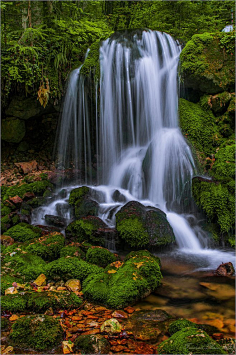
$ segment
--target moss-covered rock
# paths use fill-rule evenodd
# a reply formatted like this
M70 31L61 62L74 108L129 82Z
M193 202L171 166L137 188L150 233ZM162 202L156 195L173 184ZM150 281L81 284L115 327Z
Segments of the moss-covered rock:
M26 192L32 192L37 196L42 196L47 189L52 190L53 186L49 181L45 180L42 180L33 182L29 183L26 183L21 185L17 185L11 186L4 190L4 194L2 196L2 200L4 201L8 199L10 197L16 196L16 195L22 198Z
M10 254L4 256L2 263L2 273L7 274L11 276L19 277L26 281L31 281L36 279L40 274L44 273L44 268L45 270L46 263L43 259L38 256L29 253L23 250L17 250Z
M83 186L72 190L70 194L69 200L69 204L73 206L75 210L75 215L77 219L88 216L97 216L98 212L98 208L99 206L97 202L91 197L91 189L85 186Z
M74 244L70 244L64 247L60 250L60 257L65 257L67 256L76 257L80 259L85 259L85 253L80 247L78 242L77 244L79 245L72 245L77 243L72 243Z
M84 62L83 66L80 72L88 77L92 70L93 72L93 73L97 79L100 77L100 69L99 54L99 50L101 42L101 40L99 39L93 43L90 48L90 50L87 57Z
M6 318L1 317L1 330L5 331L3 330L8 330L10 327L10 321Z
M1 277L1 295L5 295L5 290L9 288L10 287L12 287L12 283L15 282L19 283L20 284L22 283L22 279L21 278L13 277L15 276L5 275L3 274Z
M105 267L109 264L114 262L118 260L118 255L116 255L109 251L108 249L97 246L92 246L94 247L89 248L86 254L86 261L89 263L97 265L101 267Z
M25 123L25 122L17 118L11 117L6 118L8 119L3 119L1 125L1 136L2 140L3 140L10 143L19 143L24 137L26 132Z
M60 256L60 252L62 248L63 248L65 243L65 239L63 235L62 234L57 232L53 232L45 236L43 236L33 241L27 245L26 249L29 253L37 255L41 257L46 261L51 261L56 259Z
M100 274L103 270L103 269L95 265L90 264L82 260L75 257L63 257L54 261L53 261L47 265L46 269L46 273L47 277L53 280L57 280L61 279L65 281L71 279L78 279L81 281L83 280L91 274L95 277L95 275Z
M77 351L81 352L83 354L108 354L110 349L110 344L107 339L106 339L101 335L91 335L87 334L89 335L81 335L77 337L74 343L74 350Z
M13 324L12 329L10 336L11 343L20 347L29 347L36 350L42 351L47 350L59 344L63 339L63 331L59 322L59 321L51 317L44 315L35 315L33 316L27 316L20 318Z
M120 237L125 243L125 247L131 248L135 248L139 249L145 247L157 247L171 243L175 241L174 233L166 218L165 213L160 210L156 208L146 208L140 203L136 201L130 201L117 212L116 217L116 228L118 232Z
M185 328L190 327L197 328L197 324L194 323L186 319L179 319L170 324L169 329L168 327L168 332L172 335L177 332Z
M40 104L38 100L36 100L33 98L25 98L22 96L15 96L11 101L6 111L6 115L13 116L19 118L23 120L27 120L32 117L36 116L43 112L43 108Z
M106 228L106 224L98 217L92 216L87 216L89 217L84 217L69 224L67 228L66 229L66 236L69 238L73 237L75 239L79 242L81 243L85 241L91 243L95 245L100 245L100 246L104 245L104 237L100 232L98 235L97 231L100 229Z
M188 140L195 148L201 155L205 156L213 154L222 141L219 133L215 124L215 118L212 112L203 109L200 104L196 104L188 101L184 99L179 99L179 111L180 125L184 135L186 136Z
M1 303L2 310L11 312L28 311L33 311L37 313L43 313L50 308L54 310L78 308L82 303L82 299L78 297L75 293L67 291L53 292L55 291L48 291L46 292L22 292L18 294L2 296Z
M181 77L184 81L185 86L203 92L203 93L214 94L225 91L229 91L234 88L235 78L234 58L235 46L235 32L230 32L228 33L223 32L219 33L207 33L194 35L191 40L187 43L180 56L181 72Z
M40 228L24 223L19 223L6 231L5 234L11 237L16 241L23 242L37 238L41 236L41 232Z
M86 298L96 302L104 304L109 307L119 309L136 302L137 301L146 296L158 286L162 277L158 260L150 254L147 256L131 256L125 263L118 261L107 266L103 273L89 276L83 283L82 290Z
M215 341L210 338L208 334L201 330L196 329L191 327L187 327L180 330L175 333L168 339L161 343L158 347L158 354L189 354L191 353L196 354L226 354L222 347L218 345Z

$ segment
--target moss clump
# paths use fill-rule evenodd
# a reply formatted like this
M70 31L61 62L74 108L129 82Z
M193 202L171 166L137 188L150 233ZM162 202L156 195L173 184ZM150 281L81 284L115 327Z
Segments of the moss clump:
M9 187L4 191L4 195L2 197L3 201L4 201L10 198L8 197L13 197L17 195L21 198L23 198L24 194L27 192L33 192L35 195L42 196L47 189L48 189L52 190L53 186L51 183L45 180L40 180L42 181L37 181L27 184L17 185Z
M48 278L55 280L61 279L65 281L71 279L76 279L83 280L91 274L94 276L97 274L101 273L103 269L95 265L92 265L83 260L72 257L67 258L63 257L54 261L53 261L47 265L46 270L46 274Z
M234 181L235 175L235 144L233 141L232 144L228 145L222 145L218 151L215 156L215 162L212 169L212 174L217 180L230 181L232 178Z
M23 242L37 238L41 236L41 229L37 227L35 227L26 223L19 223L6 231L5 234L11 237L16 241Z
M118 256L116 255L115 255L107 249L100 247L96 246L98 247L93 247L89 248L86 254L86 260L88 263L95 264L101 267L105 267L109 264L114 262L118 260Z
M7 228L8 230L11 224L11 220L9 216L5 216L1 218L1 232L4 233L7 231Z
M8 319L1 317L1 330L4 330L2 331L9 329L10 325L10 321Z
M11 213L11 208L3 205L2 203L1 205L1 215L2 217L7 215Z
M99 54L99 50L101 42L101 39L99 39L93 43L90 48L90 50L86 59L81 69L81 73L85 75L85 76L89 76L92 71L96 79L99 79L100 75L100 69Z
M203 331L194 328L188 327L176 332L167 340L161 343L158 347L158 354L187 354L191 353L196 354L226 354L222 347L218 345L215 341L210 338L208 334Z
M66 309L70 309L79 307L82 303L82 299L78 297L75 293L71 293L68 291L57 292L50 291L46 292L25 292L17 294L2 296L1 302L1 306L3 310L12 312L27 311L33 311L37 313L42 313L51 307L53 310Z
M177 332L185 328L190 327L197 328L197 324L194 323L188 320L184 319L179 319L170 324L169 329L168 327L168 332L172 335Z
M39 275L43 273L46 266L46 264L44 260L38 256L30 254L25 251L21 250L17 250L11 254L5 256L2 262L2 272L10 275L11 276L19 277L27 281L31 281L36 279Z
M106 227L105 223L99 218L94 216L90 216L88 217L84 217L77 221L75 221L68 225L66 229L66 236L69 237L75 237L77 241L81 243L85 241L97 245L104 245L104 237L101 235L97 235L96 233L98 229L101 229Z
M60 256L60 252L62 248L63 248L65 243L65 239L63 235L62 234L57 232L53 232L48 235L41 237L38 239L31 242L26 248L26 249L29 253L37 255L41 257L46 261L51 261L56 259Z
M110 345L107 339L106 339L100 335L81 335L76 338L74 345L75 349L75 350L80 352L83 354L107 354L109 353Z
M67 256L76 257L80 259L85 259L85 254L83 250L78 246L74 245L68 245L64 247L60 250L60 257L65 257Z
M51 317L44 315L40 316L36 315L34 316L26 316L19 319L14 323L12 327L12 331L10 335L10 339L13 345L24 347L29 347L41 351L49 349L59 344L63 339L63 331L59 322L59 321Z
M117 226L117 230L119 233L120 237L126 241L131 247L143 247L147 245L149 241L149 236L147 232L144 228L142 223L138 219L134 218L136 219L130 219L124 220L119 224Z
M1 295L5 295L5 290L9 288L10 287L12 287L12 283L15 282L22 284L20 283L22 283L22 279L14 277L15 276L6 275L2 275L1 278Z
M91 198L91 194L89 188L85 186L82 186L71 191L69 199L69 204L73 206L75 209L75 215L77 219L88 216L96 216L98 213L98 203Z
M194 35L191 40L187 43L180 56L181 72L181 77L184 81L186 87L190 87L196 90L212 94L214 94L234 88L235 77L234 72L234 55L235 47L234 43L235 39L235 32L226 33L222 32L220 33L207 33Z
M200 104L196 104L188 101L184 99L179 99L179 109L180 125L183 133L194 147L199 152L204 156L206 155L210 155L215 152L216 147L221 143L221 137L217 130L215 124L215 120L214 116L211 111L206 111L201 108Z
M101 303L106 305L109 307L118 309L134 303L154 290L160 283L162 277L158 260L149 253L149 255L141 257L133 256L126 261L125 263L118 261L108 265L102 274L89 276L83 283L83 287L82 289L85 296L92 301Z

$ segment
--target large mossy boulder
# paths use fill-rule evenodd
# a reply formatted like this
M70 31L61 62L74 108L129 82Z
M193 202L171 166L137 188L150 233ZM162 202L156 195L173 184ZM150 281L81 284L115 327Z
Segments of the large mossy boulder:
M20 223L12 227L5 232L5 235L12 237L15 241L21 242L25 242L29 240L31 240L37 238L41 236L41 229L37 227L30 225L26 223Z
M174 242L175 240L174 234L172 229L166 218L165 213L160 210L156 208L146 207L140 203L136 201L130 201L124 206L116 213L116 228L120 237L123 242L125 248L134 248L139 249L144 247L149 248L156 248L167 245Z
M109 307L119 309L134 303L150 294L155 288L159 286L162 277L160 267L159 259L155 257L147 251L143 252L139 251L128 255L125 262L117 261L107 266L103 272L97 275L92 274L83 281L82 289L84 296L90 300L106 305Z
M235 65L234 61L235 45L235 32L230 32L228 33L223 32L219 33L207 33L194 35L190 41L186 45L180 55L180 69L181 77L184 82L185 87L200 91L201 93L215 94L220 92L233 90L235 82Z
M10 143L19 143L24 137L26 132L25 123L25 122L17 118L11 117L6 118L8 119L3 119L1 125L1 136L2 140L7 142Z
M118 261L119 258L117 254L114 254L107 249L102 247L96 246L92 246L87 250L86 257L86 261L89 263L97 265L101 267L105 267L111 263Z
M37 196L42 196L49 191L52 191L53 187L53 184L46 180L39 180L41 181L37 181L30 183L25 183L21 185L17 185L8 187L7 186L3 189L2 194L2 198L3 202L10 198L11 197L18 196L22 199L27 192L33 193ZM27 203L34 200L34 199L31 200L27 202Z
M26 247L26 251L39 256L46 261L51 261L56 259L59 258L61 249L64 247L65 243L65 239L62 233L54 232L44 236L43 236L29 243Z
M91 196L92 196L92 193L90 188L86 186L83 186L72 190L70 194L69 200L69 204L74 207L76 220L82 217L91 216L97 216L98 212L98 206L99 208L98 202L94 200Z
M15 345L18 347L27 348L31 348L39 351L43 351L48 350L58 345L63 339L63 331L61 326L59 320L58 320L46 315L35 315L33 316L27 316L20 318L14 323L12 327L12 331L10 335L10 340L13 346Z
M87 216L73 222L68 225L65 232L66 232L66 236L68 239L72 238L81 243L82 242L88 242L93 244L96 245L104 246L105 242L105 235L101 232L107 227L105 223L98 217L92 216Z
M108 354L110 349L110 344L106 338L99 334L84 334L86 335L81 335L76 338L74 345L74 350L83 354Z
M205 332L201 330L190 327L186 327L176 332L168 339L161 343L158 347L158 354L217 354L226 354L222 347L215 341Z
M34 98L26 98L22 96L15 96L11 101L5 113L9 116L13 116L23 120L27 120L30 118L37 116L41 113L45 113L43 112L44 108L40 105L39 101Z

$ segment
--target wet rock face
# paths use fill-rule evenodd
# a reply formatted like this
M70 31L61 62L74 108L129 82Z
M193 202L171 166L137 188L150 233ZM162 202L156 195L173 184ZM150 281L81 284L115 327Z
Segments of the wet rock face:
M231 276L235 274L235 270L232 263L230 262L226 263L223 263L216 269L215 274L219 276Z
M50 215L45 215L45 219L46 223L53 226L62 228L66 226L66 222L64 218L58 216Z
M128 247L140 248L144 247L149 248L158 247L169 244L174 242L175 240L174 234L172 229L166 218L166 214L157 208L147 207L136 201L131 201L121 208L119 212L116 215L116 227L120 237L126 243Z
M99 206L98 202L93 199L92 196L92 190L85 186L82 186L71 191L70 197L69 200L69 204L74 207L76 219L78 219L82 217L91 216L97 216L98 214L98 210Z

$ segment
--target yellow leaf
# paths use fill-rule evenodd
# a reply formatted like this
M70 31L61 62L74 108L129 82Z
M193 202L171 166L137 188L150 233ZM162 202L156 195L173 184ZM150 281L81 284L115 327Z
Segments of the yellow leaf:
M116 270L112 269L113 270L108 270L108 273L112 274L118 272Z

